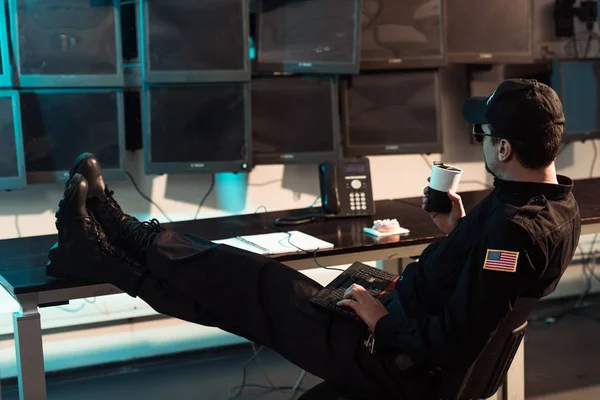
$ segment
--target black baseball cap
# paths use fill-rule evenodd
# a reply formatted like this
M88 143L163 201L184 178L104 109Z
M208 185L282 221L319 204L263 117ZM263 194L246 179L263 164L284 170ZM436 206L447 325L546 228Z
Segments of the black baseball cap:
M544 141L548 128L555 125L563 125L565 121L562 104L556 92L550 87L535 80L523 79L511 79L503 81L496 90L488 97L470 97L463 106L463 117L472 124L490 124L493 129L493 135L504 138L528 143Z

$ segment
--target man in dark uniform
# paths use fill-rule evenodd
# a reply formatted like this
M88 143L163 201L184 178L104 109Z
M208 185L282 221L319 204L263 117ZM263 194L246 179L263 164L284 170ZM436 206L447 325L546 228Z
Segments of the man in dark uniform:
M449 236L429 246L417 262L409 265L398 282L394 299L386 308L360 286L352 286L341 303L356 310L364 325L308 304L308 299L322 287L302 274L274 260L192 236L164 230L156 221L143 222L124 214L103 182L101 168L91 154L80 156L71 172L72 178L57 211L58 243L50 250L47 275L91 282L109 282L131 295L142 298L158 312L203 325L215 326L274 349L297 365L337 386L378 396L405 399L436 398L439 372L472 366L504 319L525 299L537 299L552 292L574 254L580 234L580 218L569 177L557 176L554 164L565 122L559 98L551 88L535 81L513 80L504 82L489 98L472 98L464 105L465 118L478 127L474 133L483 146L486 167L495 177L495 190L466 215L459 196L450 192L453 208L449 214L430 213L434 221ZM375 340L375 353L362 344L372 332ZM427 188L422 207L427 208Z

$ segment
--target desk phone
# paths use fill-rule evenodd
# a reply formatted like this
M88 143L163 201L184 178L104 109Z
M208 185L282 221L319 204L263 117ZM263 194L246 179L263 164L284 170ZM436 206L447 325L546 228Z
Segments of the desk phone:
M337 161L327 161L319 165L319 177L323 210L328 216L335 217L371 216L375 213L375 209L372 192L369 160L365 158L358 159L349 159Z

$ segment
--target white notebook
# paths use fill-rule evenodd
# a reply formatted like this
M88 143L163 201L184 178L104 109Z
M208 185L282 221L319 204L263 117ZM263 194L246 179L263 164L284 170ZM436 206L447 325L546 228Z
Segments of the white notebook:
M299 231L292 231L288 232L278 232L265 234L242 236L219 240L214 240L213 243L223 244L259 254L266 255L271 255L298 252L311 252L317 250L333 248L333 244L303 233Z

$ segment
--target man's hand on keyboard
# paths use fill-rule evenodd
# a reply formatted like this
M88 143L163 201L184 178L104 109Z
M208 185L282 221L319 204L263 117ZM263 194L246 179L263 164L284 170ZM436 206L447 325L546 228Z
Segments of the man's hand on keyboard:
M346 306L352 308L356 313L368 326L371 331L374 331L376 325L380 318L388 314L388 312L381 302L370 294L365 288L356 284L354 284L345 291L344 299L336 303L341 306Z

